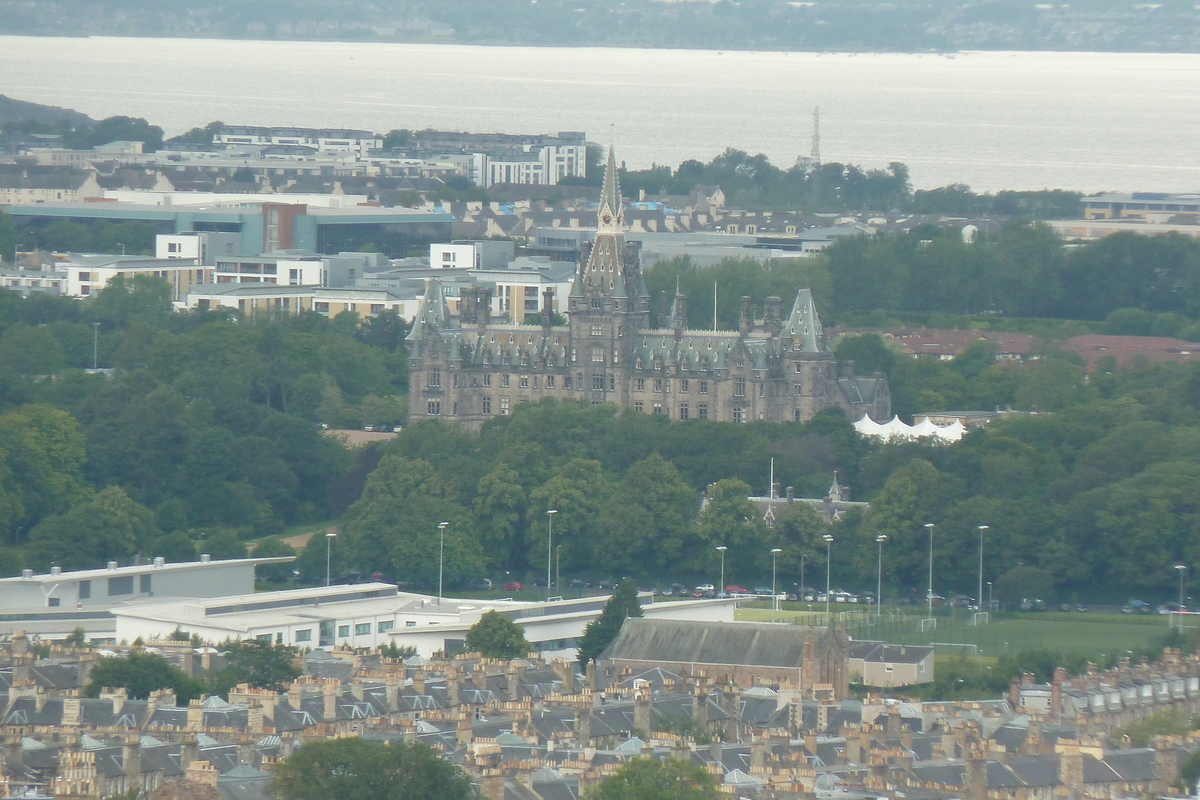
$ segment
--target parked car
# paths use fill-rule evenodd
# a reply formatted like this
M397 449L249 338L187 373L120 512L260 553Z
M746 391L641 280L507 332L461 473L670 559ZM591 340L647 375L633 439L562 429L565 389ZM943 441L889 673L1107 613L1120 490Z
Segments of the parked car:
M1137 599L1131 599L1122 609L1122 613L1129 614L1153 614L1153 607L1147 602Z
M711 584L703 584L695 587L696 590L702 592L715 592L715 587Z
M773 591L771 587L767 586L756 586L754 589L754 594L760 596L772 597Z
M1024 611L1045 611L1047 607L1045 602L1041 599L1036 598L1032 599L1027 598L1022 600L1019 606L1019 610Z
M523 591L524 587L523 583L519 581L512 581L503 585L502 589L505 591Z
M751 594L750 590L742 586L734 584L730 584L725 587L725 591L731 595L747 595Z

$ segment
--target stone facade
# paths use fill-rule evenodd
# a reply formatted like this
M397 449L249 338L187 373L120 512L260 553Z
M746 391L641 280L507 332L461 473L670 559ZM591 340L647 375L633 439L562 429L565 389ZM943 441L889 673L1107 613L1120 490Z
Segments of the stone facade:
M439 281L431 281L409 336L412 396L409 423L438 417L478 430L490 417L510 415L517 404L550 397L593 404L610 403L679 420L804 422L826 407L843 407L852 420L868 414L877 419L891 418L890 394L884 377L839 376L809 289L800 289L786 320L781 315L781 298L765 298L763 321L752 318L751 298L743 297L738 331L691 330L687 326L686 297L677 291L673 304L662 303L656 316L641 271L637 245L623 241L623 215L613 153L610 149L595 241L583 251L567 304L569 324L554 326L552 293L543 292L541 325L521 325L492 321L490 289L462 289L458 318L452 318Z

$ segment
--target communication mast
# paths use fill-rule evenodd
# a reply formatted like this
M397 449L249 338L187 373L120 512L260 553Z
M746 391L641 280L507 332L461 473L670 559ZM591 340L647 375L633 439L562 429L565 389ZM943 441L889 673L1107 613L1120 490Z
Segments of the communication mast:
M814 169L819 168L821 164L820 143L820 109L818 105L813 112L813 131L812 136L811 159Z
M819 201L820 196L819 185L819 173L821 164L820 143L820 108L816 105L813 112L813 125L811 155L811 163L809 179L814 209Z

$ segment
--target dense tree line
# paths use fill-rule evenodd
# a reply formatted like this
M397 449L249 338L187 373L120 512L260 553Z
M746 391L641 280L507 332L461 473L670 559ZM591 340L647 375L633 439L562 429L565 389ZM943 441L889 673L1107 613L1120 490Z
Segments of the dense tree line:
M877 534L888 534L884 587L903 596L925 580L927 523L935 523L935 589L973 592L977 578L978 525L989 525L985 579L995 582L997 599L1139 592L1169 595L1175 563L1199 564L1196 498L1200 488L1200 367L1188 364L1138 364L1122 370L1109 361L1090 374L1068 357L1050 353L1028 364L996 363L994 351L980 345L951 362L897 359L873 336L847 340L842 356L868 362L874 351L896 386L898 401L915 410L935 405L965 407L1011 406L1040 414L1016 414L974 431L954 446L917 442L884 445L860 438L839 411L826 412L806 424L671 423L653 415L551 402L523 406L474 435L435 422L414 426L390 446L346 520L341 565L427 586L437 583L438 523L447 522L445 567L448 578L537 575L545 563L548 509L555 508L554 543L562 546L562 572L600 577L636 576L646 583L714 576L718 566L717 545L726 545L726 579L749 583L770 575L770 548L781 547L778 565L790 585L798 579L802 561L819 570L825 559L824 534L833 534L833 580L862 588L874 584ZM746 497L764 494L772 456L778 483L795 486L797 497L822 497L835 471L858 498L873 502L868 513L852 511L828 526L812 506L798 503L779 510L771 528Z
M153 152L162 147L164 134L162 128L143 119L124 116L114 116L97 121L76 119L72 120L64 115L59 121L49 121L32 118L7 121L0 129L4 134L55 134L63 136L64 146L71 149L88 149L115 141L142 141L144 152Z
M814 258L759 262L748 259L727 259L711 267L697 268L685 257L659 262L645 274L652 295L664 291L673 295L677 284L687 296L690 325L701 329L712 327L714 282L719 290L719 325L736 328L739 296L753 297L760 318L763 298L774 293L790 303L799 287L811 288L826 324L874 313L957 315L963 325L991 326L1004 318L1047 318L1106 321L1104 333L1169 335L1200 341L1200 239L1173 233L1156 236L1121 233L1070 247L1047 226L1012 221L996 232L967 242L957 229L923 225L905 233L845 237Z
M0 568L8 572L27 566L95 567L109 560L127 562L135 555L192 558L200 548L218 558L244 555L243 538L274 533L287 525L336 516L356 497L373 459L369 453L351 454L338 440L321 434L318 421L335 426L402 421L407 377L402 341L407 325L393 314L362 321L352 314L329 320L319 315L246 319L233 312L172 312L165 281L139 277L130 284L118 279L88 301L0 292L0 534L8 547L0 551ZM103 370L90 373L94 361Z
M246 5L170 0L152 5L116 2L108 14L81 0L62 0L35 7L13 0L0 2L0 33L49 36L168 36L252 39L452 42L491 45L645 47L764 51L952 53L963 50L1023 50L1133 52L1196 52L1198 36L1191 5L1170 3L1153 9L1131 9L1113 4L1040 7L1008 0L984 4L907 2L884 5L858 0L838 0L811 5L780 0L722 0L701 4L664 4L647 0L581 6L574 0L479 0L464 17L460 5L449 0L416 3L412 0L388 0L367 4L345 0L272 1Z
M741 208L783 208L821 210L865 209L880 210L900 210L912 200L908 169L903 163L893 162L885 169L864 169L854 165L831 162L817 165L802 159L786 170L771 164L764 154L753 155L730 147L706 164L696 160L683 161L677 169L656 165L646 170L621 172L621 185L624 195L636 198L642 190L651 197L662 192L675 195L688 195L696 185L720 186L726 196L728 205ZM590 172L602 172L593 168Z

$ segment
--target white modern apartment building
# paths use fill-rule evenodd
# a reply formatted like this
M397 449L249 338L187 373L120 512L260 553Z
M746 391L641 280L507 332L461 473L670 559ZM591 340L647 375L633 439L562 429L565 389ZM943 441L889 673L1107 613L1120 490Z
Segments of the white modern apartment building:
M346 129L323 129L280 127L240 126L226 126L214 136L214 144L231 145L262 145L311 147L321 152L352 153L359 156L364 155L370 150L382 148L383 138L369 131Z
M172 302L181 302L192 287L212 282L213 267L200 265L192 258L158 258L147 256L92 254L71 254L58 264L57 271L67 274L62 292L71 297L84 298L96 294L116 277L131 279L139 275L147 275L163 278L171 285Z
M157 234L156 239L156 259L191 259L200 265L208 266L215 265L217 259L222 256L233 257L240 252L240 234L203 231L201 232L187 232L176 234Z
M450 243L435 243L430 245L429 267L433 269L488 269L505 268L515 258L515 244L512 240L499 239L495 240L457 240Z
M487 187L503 183L546 185L557 185L566 177L584 177L586 173L586 144L556 144L539 146L527 145L524 149L489 153L481 152L472 154L472 176L477 184Z

